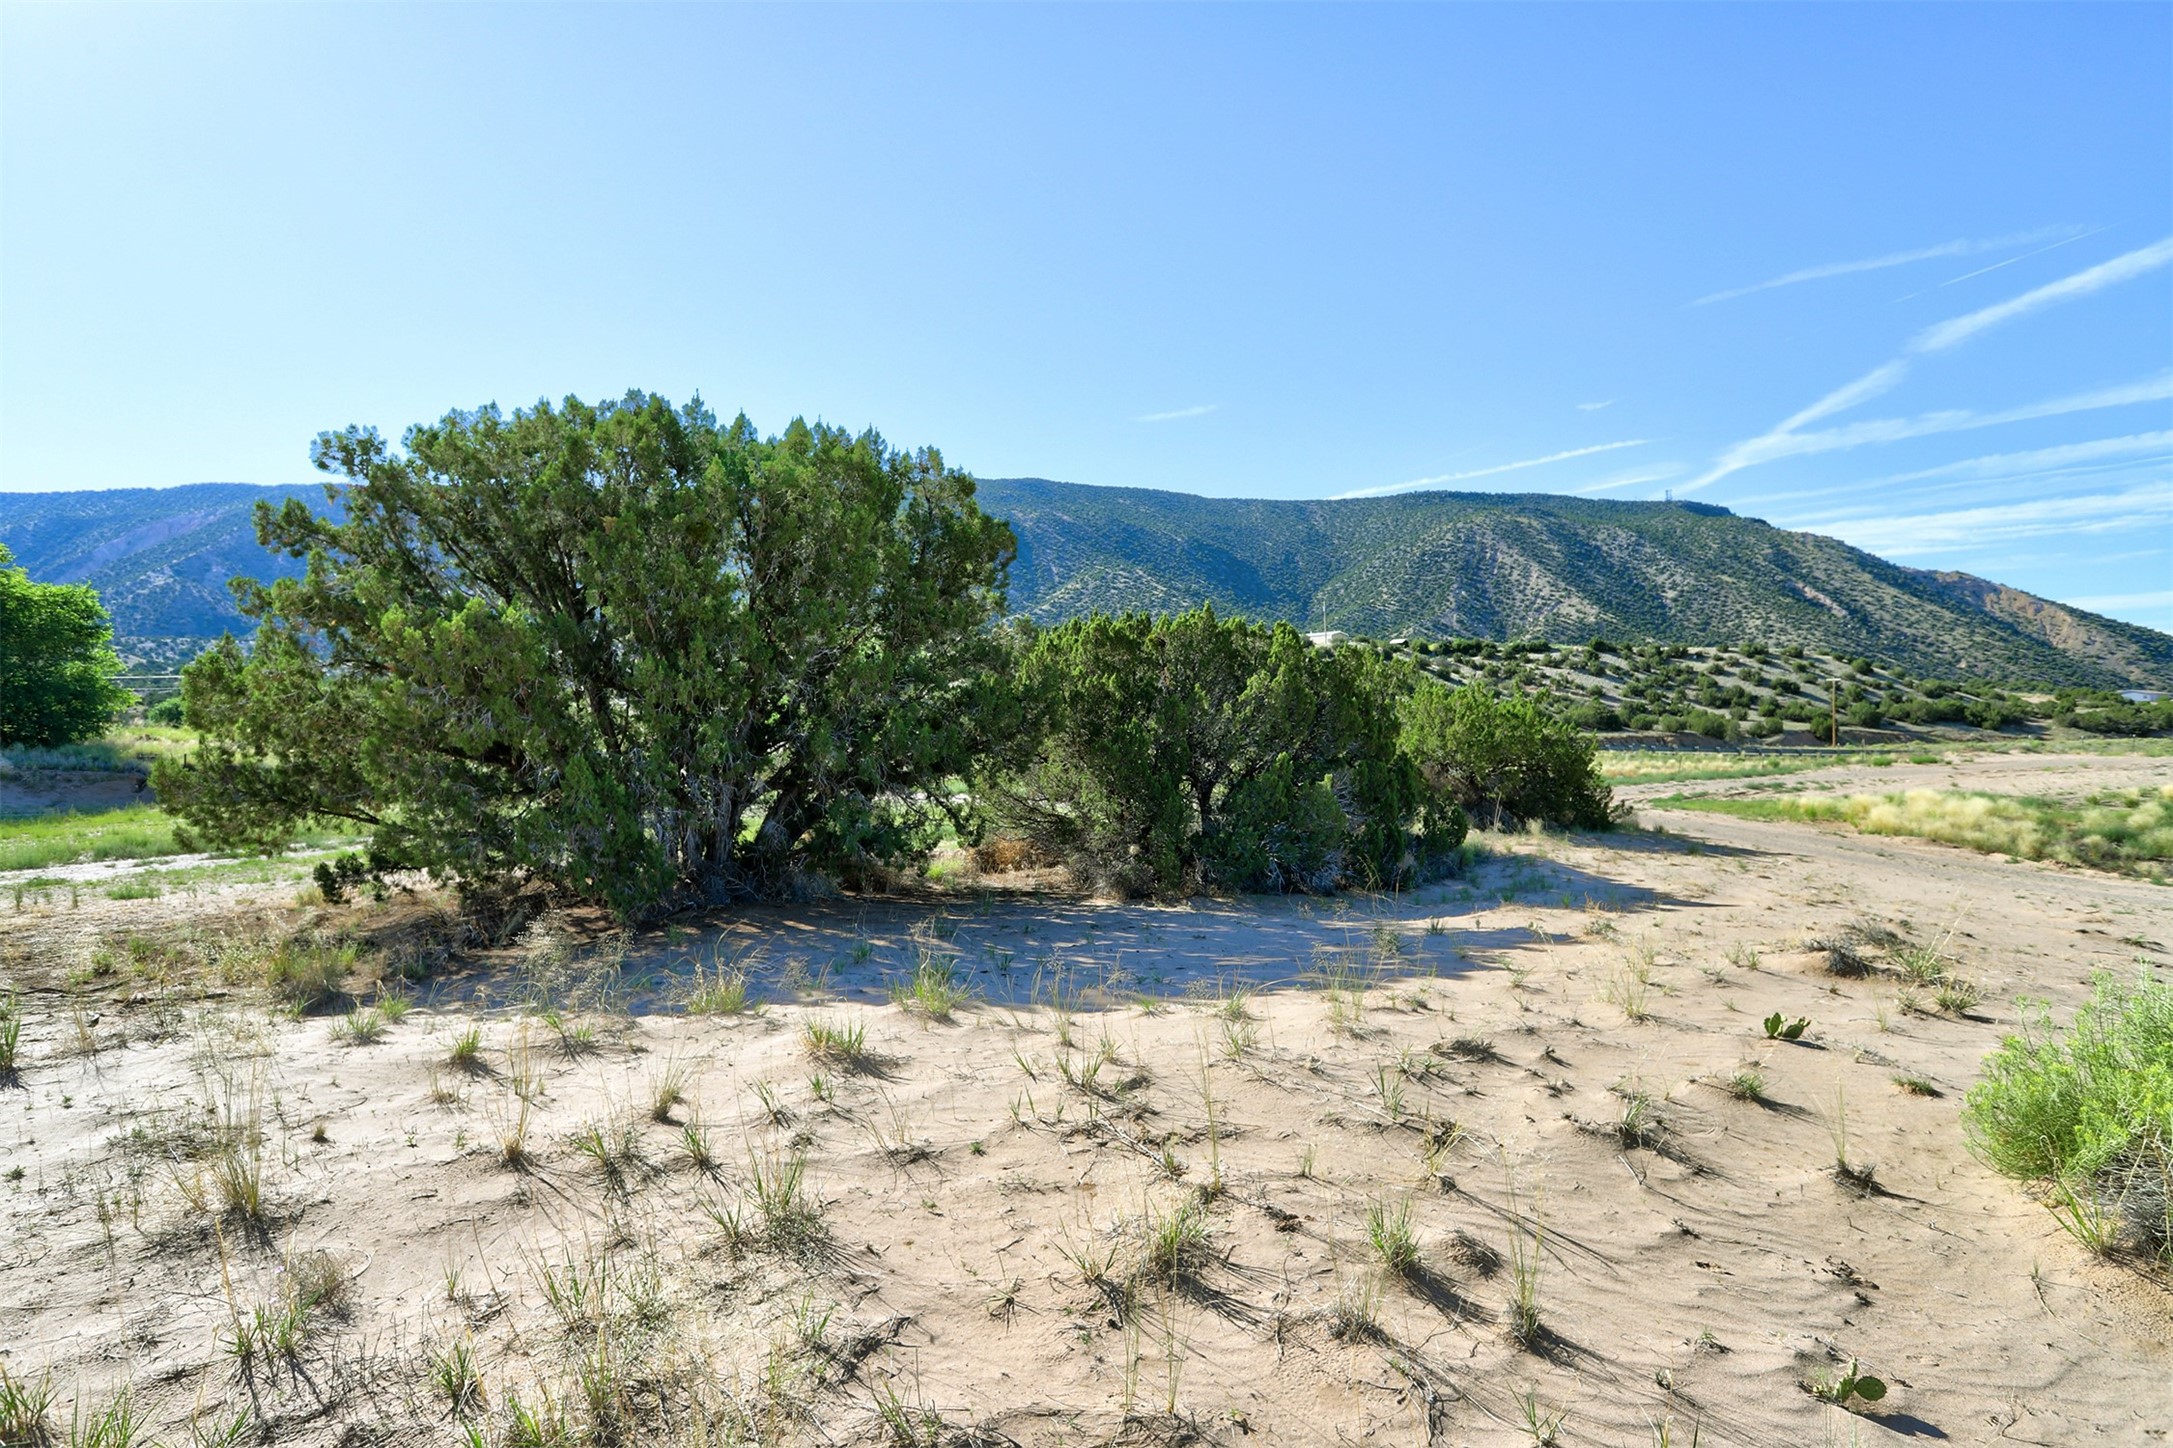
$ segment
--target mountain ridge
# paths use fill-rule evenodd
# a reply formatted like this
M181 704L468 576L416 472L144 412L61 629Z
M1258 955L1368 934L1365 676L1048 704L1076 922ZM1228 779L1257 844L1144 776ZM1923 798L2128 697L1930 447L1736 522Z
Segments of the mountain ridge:
M1398 634L1582 641L1596 634L1624 642L1799 644L1889 660L1923 674L2107 687L2173 688L2173 636L2089 613L1961 572L1906 568L1821 535L1788 531L1710 504L1614 501L1546 494L1420 492L1349 500L1232 499L1026 478L979 479L981 506L1011 521L1020 541L1010 593L1013 609L1046 623L1095 609L1183 608L1206 602L1226 611L1381 637ZM300 564L269 556L255 543L251 505L296 496L323 507L322 484L201 483L171 488L0 495L0 541L40 580L93 583L105 598L126 651L143 658L185 656L190 641L245 627L224 584L228 577L297 574Z

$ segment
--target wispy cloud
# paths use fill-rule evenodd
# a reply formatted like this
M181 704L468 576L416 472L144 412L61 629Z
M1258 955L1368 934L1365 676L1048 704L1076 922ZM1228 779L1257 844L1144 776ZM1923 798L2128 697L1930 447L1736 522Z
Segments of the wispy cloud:
M1220 404L1204 404L1191 406L1167 411L1155 412L1138 416L1133 420L1142 423L1156 423L1183 419L1207 415L1218 410Z
M1863 446L2173 398L2173 370L2149 379L1992 412L1952 409L1903 418L1877 419L1809 432L1795 430L1807 419L1814 420L1841 409L1827 404L1872 380L1876 372L1814 404L1768 433L1729 448L1709 471L1680 490L1693 492L1742 469L1781 458L1845 450Z
M1692 305L1701 306L1779 288L1851 274L1891 268L1939 258L1972 255L2040 242L2052 236L2070 236L2077 228L2061 227L1990 239L1958 240L1927 247L1861 260L1825 264L1802 269L1752 285L1724 290L1697 299Z
M1602 401L1588 402L1576 404L1577 410L1589 412L1601 410L1614 405L1614 398Z
M2097 235L2107 228L2098 227L2051 243L1948 279L1937 285L1942 288L1975 278L2045 253Z
M1780 458L1969 427L1982 426L2076 410L2078 406L2053 404L2039 409L2019 409L2000 414L1978 414L1962 410L1803 434L1799 429L1892 389L1909 374L1907 358L1897 358L1836 390L1757 437L1730 445L1703 475L1684 485L1683 492L1696 492L1743 469ZM2051 305L2082 297L2173 263L2173 238L2167 238L2002 302L1928 327L1909 341L1905 351L1917 355L1943 351L2001 323ZM2087 404L2093 406L2120 405L2120 401L2156 400L2167 395L2163 378L2149 395Z
M2134 458L2158 453L2173 459L2173 430L2110 437L2036 449L1966 458L1932 467L1827 486L1774 493L1762 493L1749 502L1754 506L1819 499L1875 490L1890 490L1905 484L1930 481L1974 486L1990 480L2008 482L2135 467Z
M1651 440L1635 439L1614 442L1563 451L1545 456L1459 472L1432 476L1395 484L1358 489L1333 495L1331 501L1379 496L1434 487L1527 469L1586 456L1646 445Z
M2116 492L2027 501L1913 514L1837 519L1822 528L1859 547L1890 557L1984 549L2019 539L2067 534L2102 534L2142 528L2163 528L2173 520L2173 484L2156 480Z
M2147 273L2173 262L2173 238L2167 238L2002 302L1929 327L1912 339L1907 349L1918 354L1942 350L1966 340L1991 327L2050 305L2077 298Z

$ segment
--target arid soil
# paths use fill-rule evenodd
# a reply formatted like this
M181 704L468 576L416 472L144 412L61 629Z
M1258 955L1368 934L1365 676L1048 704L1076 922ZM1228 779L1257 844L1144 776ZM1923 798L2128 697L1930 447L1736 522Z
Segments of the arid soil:
M1399 896L1126 905L965 885L924 899L814 901L623 940L555 919L413 987L416 1006L361 1043L337 1014L291 1018L245 986L84 971L98 941L211 928L242 911L258 930L358 919L263 893L49 905L0 916L0 968L21 993L23 1069L0 1093L0 1361L19 1382L51 1375L57 1424L122 1390L162 1442L245 1432L304 1443L548 1442L554 1420L604 1441L1532 1444L1583 1444L2166 1443L2173 1432L2173 1291L2135 1264L2090 1256L2026 1190L1990 1174L1965 1147L1960 1099L2028 996L2064 1018L2096 971L2163 967L2173 942L2173 892L2141 881L1821 828L1657 811L1615 836L1495 838L1470 875ZM1894 789L1925 783L2044 793L2173 780L2173 760L2004 757L1791 776L1790 787ZM889 997L917 969L947 970L972 992L944 1021ZM1844 1409L1806 1390L1855 1360L1890 1385L1883 1401ZM744 970L758 1009L736 1014L682 1010L688 990ZM1391 1239L1407 1211L1417 1260L1385 1265L1368 1227ZM1766 1039L1769 1013L1810 1020L1798 1042ZM253 1213L220 1174L253 1170L262 1198ZM1970 992L1904 978L1933 958ZM1638 785L1632 798L1747 784ZM1518 1333L1519 1261L1537 1325ZM805 1161L799 1200L777 1181Z

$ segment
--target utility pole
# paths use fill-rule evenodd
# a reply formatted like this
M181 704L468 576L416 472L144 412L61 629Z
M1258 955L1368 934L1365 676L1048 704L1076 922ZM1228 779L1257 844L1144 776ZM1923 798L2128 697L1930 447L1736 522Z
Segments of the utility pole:
M1830 699L1831 732L1830 737L1832 746L1838 749L1838 705L1837 701L1838 687L1837 679L1829 679Z

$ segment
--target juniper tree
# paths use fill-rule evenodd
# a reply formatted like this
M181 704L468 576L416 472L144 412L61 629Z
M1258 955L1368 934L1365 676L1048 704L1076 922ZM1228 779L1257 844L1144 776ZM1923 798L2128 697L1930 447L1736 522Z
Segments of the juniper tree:
M243 611L259 623L252 649L227 638L184 671L183 703L203 746L157 772L159 796L208 844L270 847L310 819L351 821L368 832L373 869L420 868L468 883L532 878L631 914L665 903L777 893L812 875L847 877L924 852L951 797L944 783L977 756L997 649L987 625L1001 610L1013 535L976 506L974 484L930 450L904 453L867 434L799 422L766 439L743 417L721 427L697 400L681 408L637 391L617 402L461 412L409 429L397 450L368 428L321 434L312 457L329 474L327 510L258 505L259 541L308 564L303 577L234 584Z

